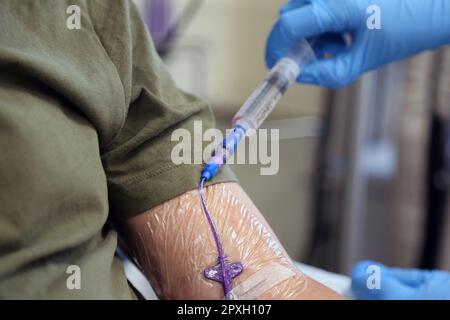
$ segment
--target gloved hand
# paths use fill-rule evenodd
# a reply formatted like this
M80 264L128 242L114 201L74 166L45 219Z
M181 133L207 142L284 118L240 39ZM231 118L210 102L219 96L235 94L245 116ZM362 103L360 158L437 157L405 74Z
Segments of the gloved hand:
M352 291L357 299L372 300L416 300L420 299L427 300L450 300L450 273L441 271L429 271L414 269L408 269L390 268L378 263L370 261L363 261L356 265L352 272ZM369 289L367 283L368 278L371 276L373 271L368 272L370 265L375 265L380 267L380 289Z
M375 69L387 63L402 59L428 49L433 49L450 43L450 20L448 16L450 11L450 1L446 0L291 0L281 9L280 16L269 37L266 52L266 61L268 66L272 67L298 39L315 37L324 34L328 34L322 40L321 49L333 55L332 59L322 59L306 67L299 78L301 82L317 84L332 88L338 88L353 82L359 76L366 71ZM366 12L371 4L380 7L381 19L381 29L369 29L367 23L371 14ZM352 45L347 45L335 35L351 34Z

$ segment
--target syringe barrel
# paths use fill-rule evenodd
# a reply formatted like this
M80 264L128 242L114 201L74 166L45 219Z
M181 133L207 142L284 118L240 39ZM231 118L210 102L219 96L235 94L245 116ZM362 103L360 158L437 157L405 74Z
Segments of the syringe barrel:
M306 40L302 40L290 49L286 56L279 61L271 70L268 76L258 87L252 94L233 118L232 122L233 126L238 125L242 126L247 130L252 129L257 130L273 110L283 95L299 76L301 71L305 65L314 61L315 57L313 50Z
M295 82L304 66L314 61L315 57L313 50L306 40L301 40L294 46L289 51L286 56L279 61L271 70L268 76L257 88L233 118L233 130L216 149L213 155L206 164L202 170L201 177L204 182L210 181L215 176L234 153L240 141L244 139L246 133L251 129L257 130L273 110L290 85Z

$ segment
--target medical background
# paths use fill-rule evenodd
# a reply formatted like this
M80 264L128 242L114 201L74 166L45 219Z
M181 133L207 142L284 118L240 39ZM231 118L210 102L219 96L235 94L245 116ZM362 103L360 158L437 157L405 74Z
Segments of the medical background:
M231 165L241 184L271 225L292 259L334 273L346 275L359 260L368 259L399 267L436 268L450 271L450 225L448 199L450 183L450 49L441 49L434 52L428 52L402 62L391 64L378 71L367 74L350 86L337 91L306 85L293 85L270 115L264 127L280 129L279 172L274 175L260 175L260 165ZM219 129L230 128L232 118L267 74L264 58L266 38L284 1L174 0L135 0L147 22L156 46L178 85L183 89L206 99L214 109Z

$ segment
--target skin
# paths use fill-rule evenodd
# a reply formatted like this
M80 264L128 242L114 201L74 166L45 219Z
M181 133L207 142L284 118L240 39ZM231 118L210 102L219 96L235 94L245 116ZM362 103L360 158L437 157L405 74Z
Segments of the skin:
M206 267L217 265L217 250L210 229L200 205L200 200L197 190L193 190L139 215L126 222L122 227L129 249L161 299L223 299L223 290L221 284L204 278L203 271ZM219 231L225 252L230 262L241 261L244 265L244 272L234 279L233 286L239 286L251 276L257 274L262 275L269 266L277 265L277 270L290 270L289 277L279 281L273 281L274 277L265 277L269 283L263 293L250 297L254 299L341 299L339 295L326 287L304 275L296 268L262 215L240 186L234 183L225 183L206 187L206 194L211 213Z

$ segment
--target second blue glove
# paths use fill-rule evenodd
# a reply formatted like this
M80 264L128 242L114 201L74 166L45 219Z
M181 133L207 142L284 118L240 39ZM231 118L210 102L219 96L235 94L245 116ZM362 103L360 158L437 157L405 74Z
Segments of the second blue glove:
M442 271L432 271L413 269L390 268L376 262L370 261L363 261L356 265L352 272L352 290L356 299L373 300L450 300L450 273ZM379 288L373 286L377 280L375 277L379 277Z

